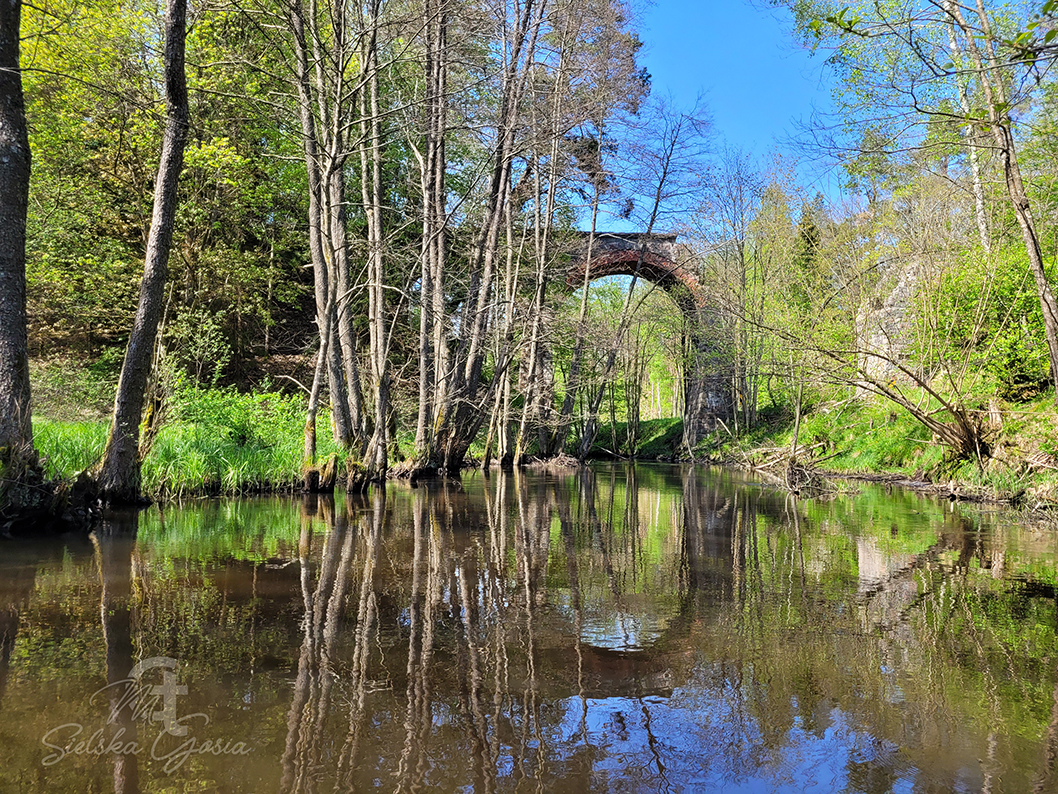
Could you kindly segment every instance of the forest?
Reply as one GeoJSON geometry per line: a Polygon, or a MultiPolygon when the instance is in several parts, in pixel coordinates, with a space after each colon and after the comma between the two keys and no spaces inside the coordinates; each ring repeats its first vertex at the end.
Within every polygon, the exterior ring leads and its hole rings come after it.
{"type": "Polygon", "coordinates": [[[0,10],[0,522],[77,516],[99,501],[116,504],[177,495],[364,488],[393,476],[457,475],[464,466],[600,456],[722,462],[758,467],[820,464],[846,471],[901,471],[917,480],[971,484],[1042,503],[1056,497],[1058,309],[1051,287],[1058,250],[1058,93],[1051,69],[1058,54],[1058,2],[773,0],[793,21],[791,36],[836,74],[835,115],[806,121],[792,153],[756,158],[712,127],[705,107],[679,108],[652,94],[634,8],[620,0],[216,0],[201,4],[52,0],[0,10]],[[651,239],[678,234],[674,264],[695,278],[703,296],[693,309],[644,270],[651,239]],[[592,257],[611,232],[636,232],[640,252],[626,275],[592,279],[592,257]],[[824,195],[803,179],[805,160],[841,169],[841,195],[824,195]],[[689,384],[703,371],[711,384],[706,408],[689,384]]]}

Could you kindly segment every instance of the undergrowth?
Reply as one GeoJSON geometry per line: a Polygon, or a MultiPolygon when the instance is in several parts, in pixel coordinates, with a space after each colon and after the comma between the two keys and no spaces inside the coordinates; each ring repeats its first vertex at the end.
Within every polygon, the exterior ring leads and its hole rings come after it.
{"type": "MultiPolygon", "coordinates": [[[[153,498],[194,495],[230,495],[291,489],[300,485],[303,449],[304,401],[301,397],[269,392],[242,394],[230,389],[181,389],[173,399],[166,419],[142,465],[142,491],[153,498]]],[[[34,421],[35,441],[50,477],[69,477],[92,466],[102,456],[108,430],[107,421],[60,421],[41,417],[34,421]]],[[[318,454],[321,459],[337,451],[325,412],[318,419],[318,454]]]]}
{"type": "MultiPolygon", "coordinates": [[[[990,451],[979,460],[958,458],[907,412],[877,398],[817,404],[802,417],[798,441],[799,458],[826,470],[852,474],[898,474],[908,478],[984,490],[995,496],[1023,499],[1027,502],[1058,501],[1058,415],[1052,390],[1025,403],[1009,403],[993,399],[973,406],[986,426],[985,436],[990,451]]],[[[755,465],[770,458],[778,460],[793,442],[793,416],[785,416],[780,420],[734,435],[723,431],[705,440],[697,452],[739,463],[755,465]]]]}
{"type": "Polygon", "coordinates": [[[679,455],[682,443],[683,420],[679,418],[640,420],[638,432],[634,448],[629,444],[627,423],[622,422],[601,424],[590,453],[590,457],[618,455],[646,459],[668,458],[679,455]]]}

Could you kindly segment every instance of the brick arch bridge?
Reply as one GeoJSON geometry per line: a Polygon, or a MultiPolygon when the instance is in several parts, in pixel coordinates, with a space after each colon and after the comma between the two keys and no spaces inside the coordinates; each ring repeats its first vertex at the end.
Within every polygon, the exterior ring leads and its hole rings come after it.
{"type": "Polygon", "coordinates": [[[573,253],[565,281],[568,290],[576,289],[584,285],[586,268],[588,281],[615,275],[635,276],[656,284],[666,291],[683,313],[688,331],[684,346],[686,359],[684,382],[684,441],[692,447],[709,431],[715,429],[718,420],[728,421],[732,406],[728,359],[723,350],[722,340],[718,337],[711,304],[705,291],[693,271],[684,265],[676,234],[596,233],[588,259],[588,233],[583,233],[580,248],[573,253]]]}

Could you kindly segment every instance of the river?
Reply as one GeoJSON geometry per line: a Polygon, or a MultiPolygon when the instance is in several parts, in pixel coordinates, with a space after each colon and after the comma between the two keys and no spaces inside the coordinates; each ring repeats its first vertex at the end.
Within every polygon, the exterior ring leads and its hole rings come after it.
{"type": "Polygon", "coordinates": [[[806,502],[727,472],[660,465],[612,466],[571,473],[481,473],[358,497],[203,501],[110,515],[91,537],[4,545],[0,562],[0,791],[7,792],[580,792],[1050,792],[1058,790],[1058,627],[1055,528],[1009,513],[869,486],[806,502]]]}

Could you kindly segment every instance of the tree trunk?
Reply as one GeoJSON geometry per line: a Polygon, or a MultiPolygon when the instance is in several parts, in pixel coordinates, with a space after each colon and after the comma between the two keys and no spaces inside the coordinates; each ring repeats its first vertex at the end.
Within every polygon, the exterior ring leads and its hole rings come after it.
{"type": "MultiPolygon", "coordinates": [[[[335,439],[344,450],[362,453],[365,424],[362,393],[349,302],[346,217],[344,206],[345,135],[336,126],[339,112],[338,103],[330,103],[324,64],[331,62],[320,53],[322,45],[313,6],[307,24],[301,0],[289,0],[286,22],[294,47],[293,86],[297,95],[303,154],[308,182],[308,209],[309,249],[313,269],[317,324],[321,331],[325,325],[330,328],[330,338],[320,346],[328,351],[323,363],[329,386],[335,439]],[[333,306],[335,318],[331,320],[329,306],[333,306]]],[[[344,27],[339,26],[334,47],[339,48],[345,43],[344,27]]],[[[344,83],[339,79],[334,91],[337,96],[342,93],[344,83]]],[[[342,52],[334,55],[341,60],[342,52]]]]}
{"type": "MultiPolygon", "coordinates": [[[[965,132],[967,148],[971,167],[972,185],[975,202],[975,218],[982,248],[986,253],[991,254],[990,238],[987,221],[978,147],[973,138],[973,126],[968,126],[965,132]]],[[[969,97],[968,77],[962,73],[956,76],[960,106],[964,116],[970,118],[973,113],[969,97]]],[[[954,22],[948,27],[949,45],[954,60],[957,64],[963,55],[956,36],[956,27],[954,22]]]]}
{"type": "Polygon", "coordinates": [[[29,146],[20,68],[20,2],[0,3],[0,471],[5,470],[8,463],[17,465],[19,461],[35,462],[31,420],[26,307],[25,244],[31,155],[29,146]]]}
{"type": "MultiPolygon", "coordinates": [[[[538,37],[543,26],[546,0],[528,0],[521,6],[508,51],[510,55],[504,70],[501,106],[496,129],[496,147],[492,157],[492,173],[485,216],[472,259],[470,287],[460,320],[460,340],[452,370],[444,375],[451,380],[445,387],[445,402],[439,406],[437,426],[444,467],[447,471],[459,471],[470,444],[484,418],[481,380],[487,347],[488,323],[501,229],[511,188],[511,173],[521,101],[534,60],[538,37]]],[[[497,393],[497,378],[506,368],[506,362],[497,361],[491,381],[485,387],[489,399],[497,393]]]]}
{"type": "Polygon", "coordinates": [[[660,197],[661,185],[659,185],[654,207],[646,232],[640,246],[636,265],[631,278],[616,331],[610,342],[604,366],[600,375],[602,384],[594,400],[590,401],[589,409],[589,417],[579,444],[577,456],[580,461],[585,460],[593,445],[598,427],[598,414],[606,387],[612,375],[617,358],[618,348],[625,337],[634,312],[633,301],[635,288],[639,280],[639,274],[643,264],[646,251],[646,240],[652,232],[660,205],[660,197]]]}
{"type": "Polygon", "coordinates": [[[447,23],[447,10],[445,0],[429,0],[424,5],[425,48],[423,65],[425,77],[425,129],[423,153],[420,157],[420,183],[422,199],[422,230],[420,297],[419,396],[414,461],[419,468],[431,470],[438,466],[435,438],[436,406],[443,404],[443,396],[437,393],[443,386],[446,367],[440,363],[444,358],[443,313],[443,274],[445,211],[445,166],[444,153],[446,86],[445,54],[447,23]]]}
{"type": "Polygon", "coordinates": [[[383,203],[381,124],[379,97],[379,67],[377,43],[380,7],[379,0],[372,0],[365,30],[365,41],[361,56],[362,67],[365,73],[365,88],[361,93],[361,130],[360,153],[362,182],[361,186],[367,230],[368,317],[371,366],[375,401],[375,427],[364,461],[369,479],[384,479],[388,468],[390,410],[388,353],[389,343],[384,277],[383,232],[382,201],[383,203]]]}
{"type": "MultiPolygon", "coordinates": [[[[516,460],[521,460],[527,429],[527,420],[531,417],[536,425],[539,455],[547,457],[550,436],[543,424],[543,406],[545,398],[550,406],[552,397],[544,381],[543,350],[545,344],[541,338],[548,281],[547,273],[558,184],[559,136],[553,133],[548,158],[548,172],[546,198],[542,184],[542,170],[538,157],[534,171],[535,190],[534,209],[534,250],[537,269],[537,288],[534,302],[529,360],[529,368],[532,376],[530,393],[527,397],[519,429],[516,456],[516,460]]],[[[567,15],[554,87],[548,129],[560,129],[563,108],[561,87],[565,84],[566,45],[570,32],[571,17],[567,15]]]]}
{"type": "MultiPolygon", "coordinates": [[[[344,173],[346,157],[339,153],[330,166],[326,180],[327,184],[331,283],[336,304],[335,338],[332,342],[332,356],[335,362],[330,376],[332,409],[348,423],[348,436],[339,439],[342,448],[359,456],[363,455],[367,429],[367,418],[365,413],[356,335],[353,329],[353,314],[351,310],[352,287],[349,275],[347,214],[345,208],[346,183],[344,173]]],[[[331,145],[345,149],[345,135],[331,145]]]]}
{"type": "Polygon", "coordinates": [[[188,131],[189,112],[185,73],[186,0],[169,0],[166,14],[164,60],[165,67],[166,123],[154,196],[153,213],[138,307],[119,381],[110,433],[99,471],[98,482],[104,498],[111,504],[136,502],[141,499],[140,482],[139,432],[145,394],[159,322],[161,318],[168,261],[175,223],[178,183],[188,131]]]}
{"type": "Polygon", "coordinates": [[[310,391],[306,411],[306,420],[304,430],[303,462],[302,469],[304,491],[311,493],[317,492],[319,484],[319,471],[316,466],[317,456],[317,419],[323,380],[329,356],[329,346],[333,336],[332,332],[334,311],[334,305],[332,300],[326,306],[318,319],[320,342],[312,385],[310,391]]]}
{"type": "Polygon", "coordinates": [[[582,361],[584,353],[591,265],[597,225],[600,200],[600,192],[597,185],[593,191],[591,226],[589,232],[584,267],[585,267],[581,298],[575,334],[575,340],[569,372],[565,386],[565,392],[555,432],[550,443],[550,452],[555,455],[564,448],[572,421],[573,412],[580,387],[582,361]]]}

